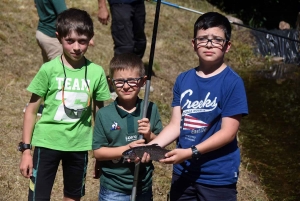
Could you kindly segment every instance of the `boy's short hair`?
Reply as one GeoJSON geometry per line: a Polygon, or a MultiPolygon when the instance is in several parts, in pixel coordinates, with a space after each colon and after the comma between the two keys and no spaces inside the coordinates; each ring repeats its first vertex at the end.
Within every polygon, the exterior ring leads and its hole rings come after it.
{"type": "Polygon", "coordinates": [[[90,40],[94,35],[94,31],[93,22],[90,16],[86,11],[75,8],[69,8],[58,15],[56,25],[56,30],[58,33],[59,37],[65,37],[69,35],[71,31],[75,31],[79,35],[86,35],[90,40]]]}
{"type": "Polygon", "coordinates": [[[114,72],[114,71],[118,70],[131,69],[138,69],[139,71],[139,76],[141,77],[145,76],[145,70],[143,62],[141,58],[135,54],[131,53],[122,53],[124,54],[119,54],[114,56],[110,62],[110,76],[112,79],[114,72]]]}
{"type": "Polygon", "coordinates": [[[215,12],[207,12],[199,17],[196,21],[194,25],[194,39],[197,35],[198,30],[204,29],[205,30],[209,28],[215,27],[219,27],[220,28],[224,31],[226,40],[229,41],[231,37],[231,25],[228,19],[223,15],[219,13],[215,12]]]}

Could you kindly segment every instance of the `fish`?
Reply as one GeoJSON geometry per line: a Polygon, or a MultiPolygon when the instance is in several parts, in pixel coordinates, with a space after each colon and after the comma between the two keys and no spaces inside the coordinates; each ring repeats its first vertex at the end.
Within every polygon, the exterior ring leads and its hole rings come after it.
{"type": "Polygon", "coordinates": [[[130,161],[134,161],[137,157],[142,158],[142,157],[145,152],[149,154],[150,156],[150,160],[158,161],[165,158],[165,154],[170,151],[166,149],[161,147],[157,144],[151,144],[153,145],[149,145],[134,147],[127,150],[122,153],[124,159],[123,162],[128,161],[126,160],[130,159],[130,161]]]}

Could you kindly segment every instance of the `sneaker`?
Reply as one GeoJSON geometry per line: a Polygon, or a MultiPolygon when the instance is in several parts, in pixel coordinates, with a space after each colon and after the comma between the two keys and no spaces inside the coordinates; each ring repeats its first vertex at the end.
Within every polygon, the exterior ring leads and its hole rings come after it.
{"type": "MultiPolygon", "coordinates": [[[[44,106],[42,103],[39,107],[38,111],[37,116],[42,116],[42,113],[44,106]]],[[[28,105],[28,103],[27,103],[23,110],[23,112],[24,114],[28,105]]]]}

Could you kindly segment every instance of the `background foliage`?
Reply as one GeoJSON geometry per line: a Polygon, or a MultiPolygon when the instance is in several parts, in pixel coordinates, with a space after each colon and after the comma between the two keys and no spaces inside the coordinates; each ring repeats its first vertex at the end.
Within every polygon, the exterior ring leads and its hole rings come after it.
{"type": "Polygon", "coordinates": [[[225,12],[235,14],[235,16],[241,19],[245,24],[258,28],[274,29],[278,29],[279,22],[283,20],[287,22],[294,28],[296,27],[296,22],[297,16],[300,11],[300,4],[299,0],[249,0],[245,1],[237,0],[207,0],[209,2],[225,12]]]}

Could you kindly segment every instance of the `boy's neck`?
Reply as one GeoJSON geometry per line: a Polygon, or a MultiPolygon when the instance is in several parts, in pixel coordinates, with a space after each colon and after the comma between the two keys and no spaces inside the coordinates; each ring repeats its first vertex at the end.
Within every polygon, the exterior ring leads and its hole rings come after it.
{"type": "Polygon", "coordinates": [[[211,65],[200,64],[197,68],[197,74],[201,77],[206,78],[214,76],[220,73],[225,69],[227,65],[224,63],[218,64],[220,63],[212,65],[210,64],[211,65]]]}
{"type": "Polygon", "coordinates": [[[80,60],[76,61],[72,60],[64,55],[62,55],[63,62],[66,68],[67,67],[73,69],[78,69],[84,66],[85,66],[85,57],[82,57],[80,60]]]}
{"type": "Polygon", "coordinates": [[[119,98],[117,99],[117,103],[118,107],[129,113],[131,113],[135,111],[136,110],[136,106],[137,96],[135,99],[129,100],[123,100],[119,98]]]}

